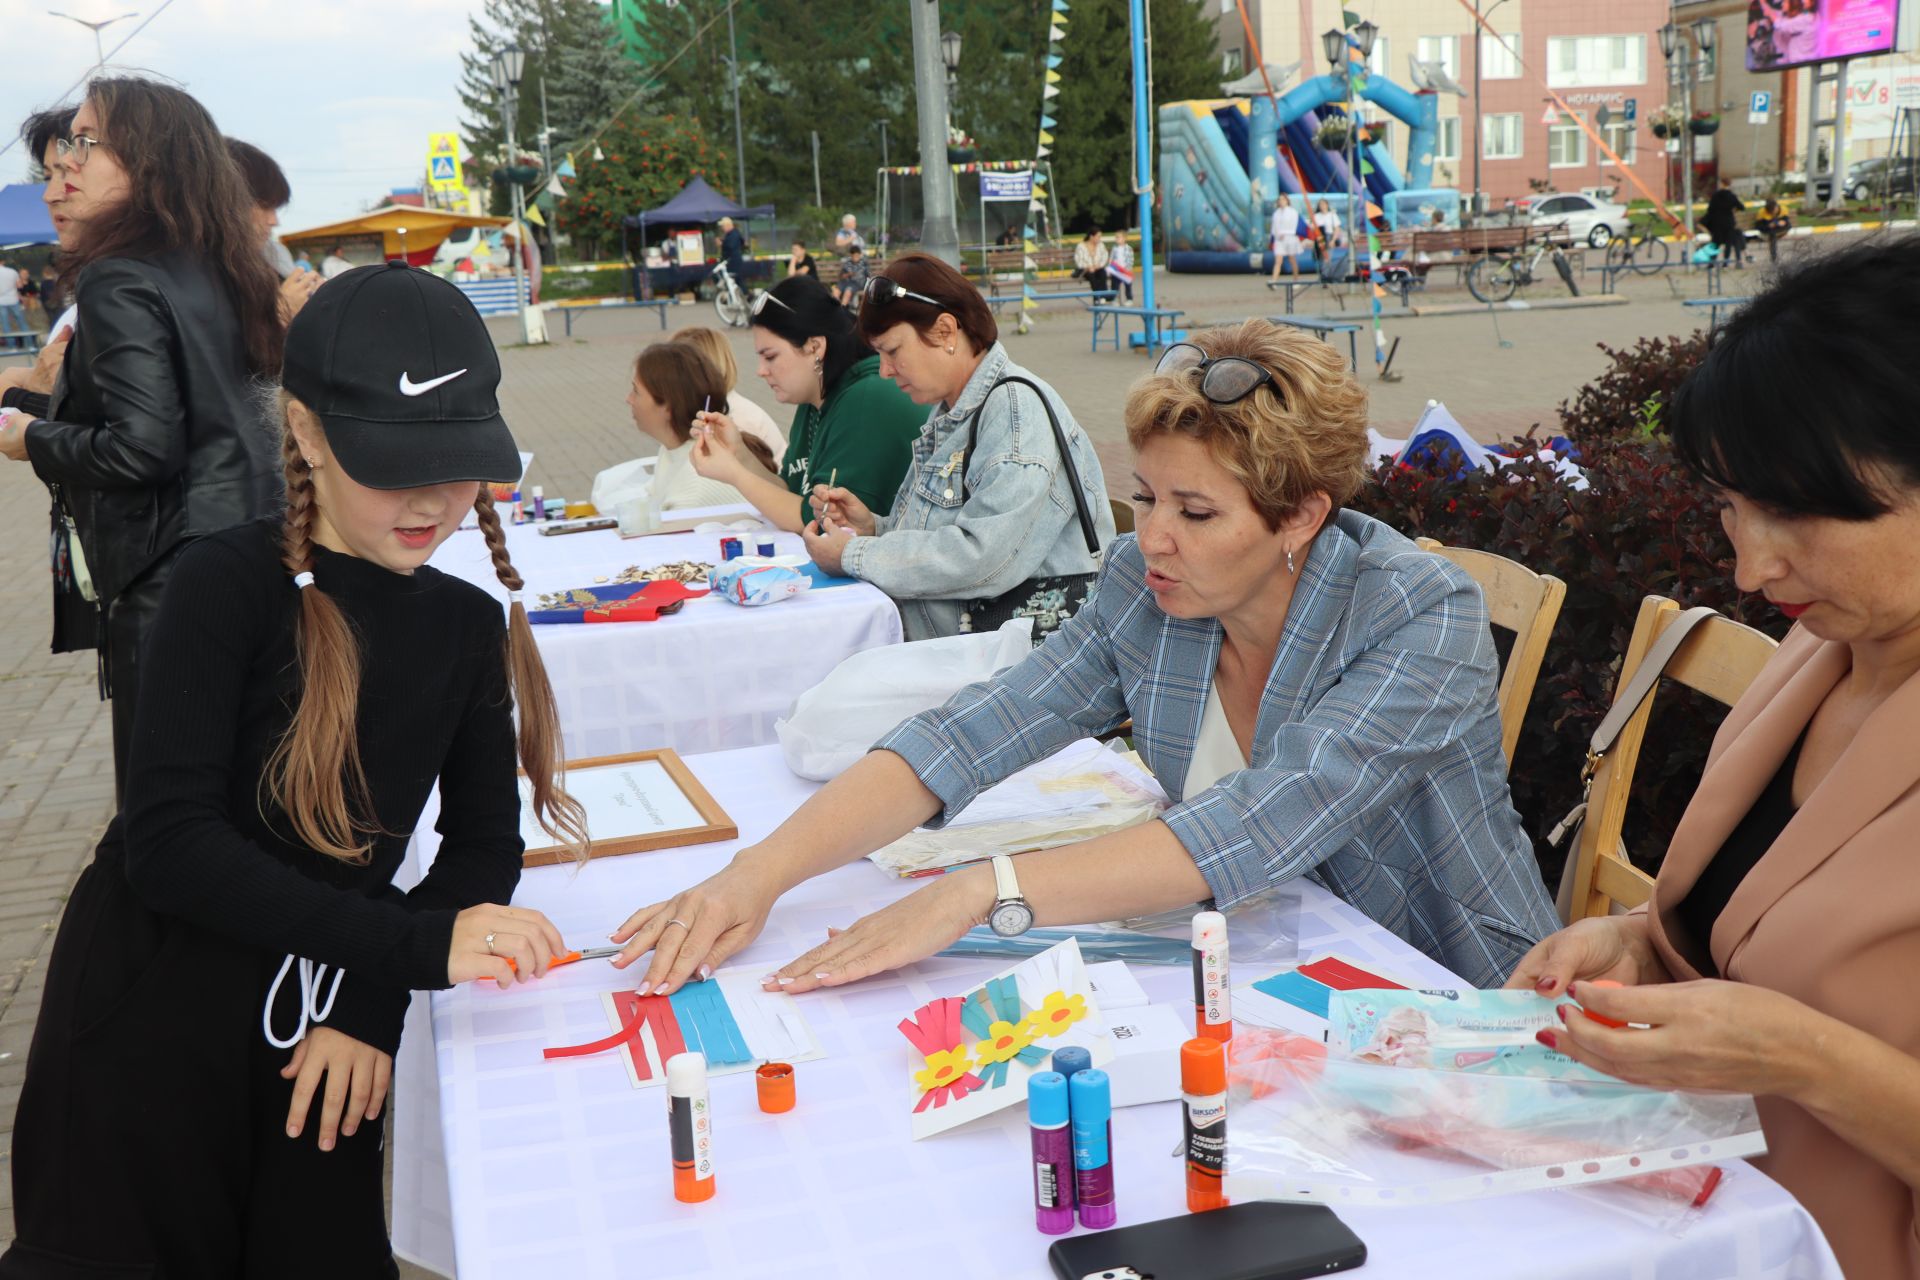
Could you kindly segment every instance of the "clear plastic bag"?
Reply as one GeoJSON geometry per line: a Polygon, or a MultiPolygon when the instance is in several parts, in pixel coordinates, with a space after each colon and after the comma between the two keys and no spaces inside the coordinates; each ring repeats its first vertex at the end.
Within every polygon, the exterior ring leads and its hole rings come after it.
{"type": "Polygon", "coordinates": [[[1713,1162],[1762,1154],[1766,1149],[1751,1096],[1649,1090],[1620,1082],[1493,1075],[1339,1059],[1319,1040],[1256,1028],[1241,1028],[1229,1048],[1229,1158],[1225,1189],[1230,1196],[1343,1204],[1422,1204],[1619,1180],[1642,1193],[1640,1215],[1673,1220],[1711,1196],[1721,1177],[1713,1162]]]}
{"type": "Polygon", "coordinates": [[[1024,957],[1038,954],[1070,938],[1075,939],[1082,954],[1091,960],[1186,966],[1192,964],[1193,950],[1189,941],[1121,930],[1094,928],[1036,928],[1016,937],[1003,937],[984,927],[975,927],[937,954],[945,956],[989,956],[1024,957]]]}
{"type": "MultiPolygon", "coordinates": [[[[1301,903],[1299,892],[1284,884],[1259,893],[1225,909],[1232,964],[1273,968],[1292,966],[1299,958],[1299,922],[1301,903]]],[[[1193,914],[1213,908],[1198,904],[1149,915],[1111,923],[1110,927],[1181,938],[1190,942],[1193,914]]]]}

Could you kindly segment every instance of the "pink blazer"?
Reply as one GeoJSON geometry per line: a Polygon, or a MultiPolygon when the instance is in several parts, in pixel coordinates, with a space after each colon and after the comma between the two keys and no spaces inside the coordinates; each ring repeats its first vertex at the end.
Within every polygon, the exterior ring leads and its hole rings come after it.
{"type": "MultiPolygon", "coordinates": [[[[1676,831],[1658,879],[1650,911],[1652,940],[1677,981],[1699,978],[1703,942],[1722,976],[1778,990],[1914,1055],[1920,1051],[1920,796],[1920,675],[1908,680],[1875,713],[1732,897],[1706,941],[1690,936],[1674,909],[1774,774],[1826,695],[1850,668],[1848,650],[1795,628],[1737,704],[1718,732],[1701,782],[1676,831]]],[[[1758,1102],[1770,1153],[1757,1164],[1794,1194],[1822,1226],[1849,1280],[1920,1280],[1915,1191],[1795,1104],[1774,1097],[1758,1102]]]]}

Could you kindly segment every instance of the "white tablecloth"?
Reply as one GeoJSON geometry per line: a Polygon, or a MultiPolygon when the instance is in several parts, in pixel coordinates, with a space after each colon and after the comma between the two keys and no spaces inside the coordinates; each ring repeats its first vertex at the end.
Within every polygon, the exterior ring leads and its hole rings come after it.
{"type": "MultiPolygon", "coordinates": [[[[774,720],[850,654],[903,639],[899,613],[887,595],[864,583],[813,592],[769,606],[742,608],[711,597],[688,601],[680,612],[650,623],[540,625],[534,629],[558,702],[566,757],[577,759],[666,747],[688,754],[772,743],[774,720]]],[[[624,539],[611,530],[542,537],[534,524],[507,527],[508,553],[525,581],[529,608],[536,593],[590,586],[627,568],[681,561],[720,562],[719,535],[683,534],[624,539]]],[[[435,567],[483,587],[506,603],[480,532],[463,529],[448,539],[431,560],[435,567]]],[[[779,554],[805,554],[800,537],[770,530],[741,537],[776,542],[779,554]]],[[[738,520],[751,509],[730,509],[718,519],[738,520]]]]}
{"type": "MultiPolygon", "coordinates": [[[[1034,1230],[1025,1108],[917,1143],[908,1138],[907,1046],[894,1025],[926,999],[963,992],[1006,962],[941,958],[841,989],[799,997],[831,1056],[797,1066],[798,1109],[780,1117],[757,1111],[751,1074],[714,1078],[717,1197],[704,1205],[673,1200],[663,1095],[631,1086],[617,1055],[547,1063],[541,1048],[595,1039],[609,1030],[598,995],[637,982],[593,961],[508,992],[474,986],[433,995],[429,1056],[425,997],[417,997],[396,1084],[395,1243],[406,1255],[467,1280],[524,1280],[525,1276],[850,1277],[1048,1277],[1047,1238],[1034,1230]]],[[[1710,1206],[1675,1236],[1566,1192],[1546,1191],[1425,1208],[1342,1208],[1341,1215],[1370,1247],[1366,1275],[1591,1280],[1835,1277],[1840,1274],[1813,1220],[1779,1186],[1746,1164],[1734,1161],[1710,1206]]],[[[514,901],[546,911],[575,943],[600,938],[631,909],[682,887],[724,862],[737,845],[719,844],[529,871],[514,901]]],[[[862,860],[802,886],[782,900],[741,964],[776,968],[838,926],[913,889],[862,860]]],[[[1178,1215],[1185,1207],[1178,1103],[1116,1110],[1112,1124],[1120,1224],[1178,1215]]],[[[775,747],[697,756],[689,765],[738,822],[745,842],[762,838],[814,789],[785,771],[775,747]]],[[[1300,953],[1333,950],[1419,981],[1452,982],[1447,972],[1330,894],[1301,882],[1300,953]]],[[[1191,1006],[1186,968],[1129,966],[1154,1001],[1191,1006]]],[[[1237,981],[1265,975],[1241,965],[1237,981]]]]}

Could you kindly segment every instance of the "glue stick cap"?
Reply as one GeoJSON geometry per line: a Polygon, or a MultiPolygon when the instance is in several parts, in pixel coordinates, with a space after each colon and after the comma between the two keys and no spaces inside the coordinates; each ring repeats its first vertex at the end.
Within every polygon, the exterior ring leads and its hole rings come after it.
{"type": "Polygon", "coordinates": [[[707,1064],[703,1052],[683,1052],[668,1058],[665,1065],[667,1091],[671,1095],[687,1096],[705,1090],[707,1081],[707,1064]]]}
{"type": "Polygon", "coordinates": [[[1056,1050],[1052,1058],[1053,1070],[1069,1080],[1078,1072],[1092,1069],[1091,1053],[1086,1047],[1070,1045],[1056,1050]]]}
{"type": "Polygon", "coordinates": [[[1194,914],[1191,921],[1192,935],[1192,945],[1196,948],[1218,945],[1225,942],[1227,935],[1226,919],[1223,913],[1215,911],[1205,911],[1194,914]]]}
{"type": "Polygon", "coordinates": [[[1219,1041],[1208,1038],[1192,1038],[1183,1043],[1180,1056],[1182,1093],[1198,1097],[1208,1097],[1226,1092],[1226,1061],[1225,1046],[1219,1041]]]}
{"type": "Polygon", "coordinates": [[[1056,1071],[1042,1071],[1030,1076],[1028,1084],[1029,1123],[1035,1128],[1056,1128],[1068,1123],[1070,1111],[1068,1077],[1056,1071]]]}

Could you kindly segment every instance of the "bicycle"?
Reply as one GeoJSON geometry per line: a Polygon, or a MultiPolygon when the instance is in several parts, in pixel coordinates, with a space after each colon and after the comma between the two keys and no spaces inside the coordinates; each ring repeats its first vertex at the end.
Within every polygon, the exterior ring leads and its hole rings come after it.
{"type": "Polygon", "coordinates": [[[713,302],[718,316],[727,327],[746,327],[753,313],[754,291],[743,290],[723,260],[716,265],[710,276],[716,281],[713,302]]]}
{"type": "Polygon", "coordinates": [[[1667,241],[1655,229],[1648,229],[1636,238],[1631,234],[1615,238],[1608,246],[1605,261],[1607,267],[1615,272],[1630,269],[1641,274],[1654,274],[1666,268],[1669,260],[1670,248],[1667,241]]]}
{"type": "Polygon", "coordinates": [[[1536,271],[1542,260],[1551,257],[1555,268],[1572,295],[1578,297],[1580,292],[1565,254],[1557,244],[1542,241],[1528,254],[1490,253],[1473,263],[1466,273],[1466,284],[1473,297],[1480,302],[1489,305],[1507,300],[1520,288],[1532,284],[1537,278],[1536,271]]]}

